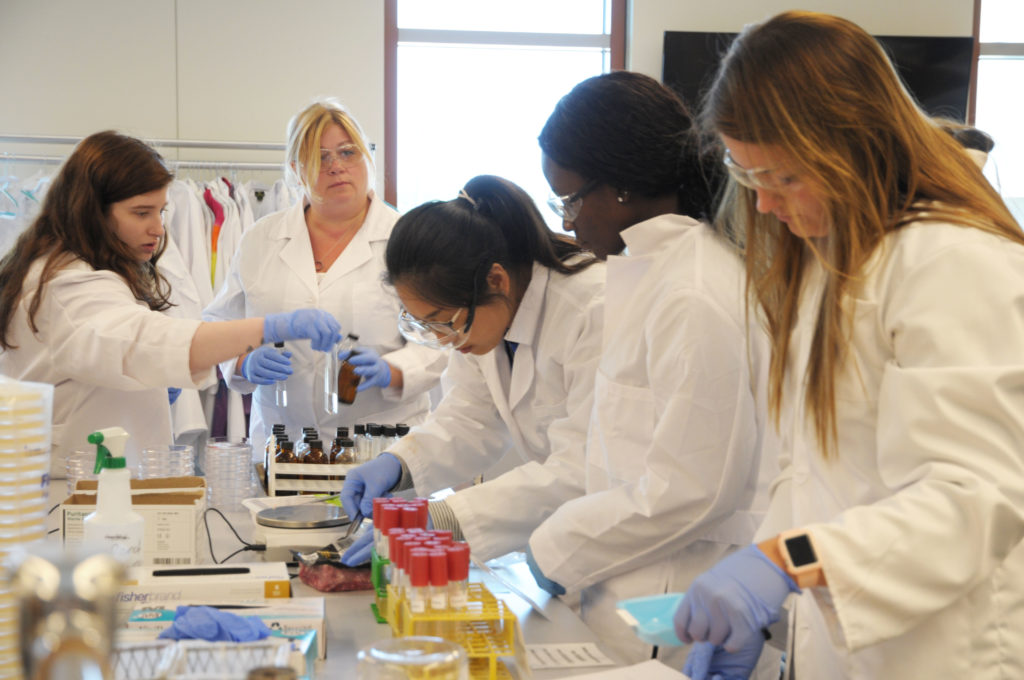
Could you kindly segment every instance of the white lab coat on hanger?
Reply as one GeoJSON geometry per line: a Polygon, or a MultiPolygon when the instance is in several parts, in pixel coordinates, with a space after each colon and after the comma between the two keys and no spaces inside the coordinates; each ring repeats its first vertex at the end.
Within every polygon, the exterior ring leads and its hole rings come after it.
{"type": "MultiPolygon", "coordinates": [[[[625,598],[686,590],[692,579],[737,547],[749,544],[767,506],[768,485],[777,472],[775,437],[765,437],[767,426],[758,398],[767,374],[767,343],[758,333],[748,342],[743,296],[743,262],[707,226],[680,215],[663,215],[630,227],[622,233],[629,255],[609,257],[603,353],[595,381],[595,397],[586,452],[586,494],[561,506],[535,531],[528,543],[543,574],[581,597],[581,616],[606,644],[632,663],[651,657],[651,647],[640,641],[615,613],[616,602],[625,598]]],[[[686,648],[660,648],[658,656],[669,665],[683,666],[686,648]]]]}
{"type": "Polygon", "coordinates": [[[332,313],[342,326],[343,332],[359,334],[359,344],[375,348],[387,362],[403,372],[403,387],[373,388],[360,392],[353,405],[341,405],[338,416],[329,416],[324,409],[322,372],[326,353],[313,351],[308,341],[286,343],[294,373],[288,380],[289,408],[280,410],[274,403],[274,386],[256,386],[235,373],[235,359],[220,365],[230,387],[244,393],[255,391],[250,416],[250,431],[253,442],[263,442],[275,423],[287,424],[290,433],[297,437],[301,426],[316,426],[324,436],[333,436],[337,426],[368,422],[416,424],[424,418],[429,408],[427,392],[438,380],[446,359],[442,352],[405,342],[396,328],[400,305],[398,297],[383,285],[384,252],[390,232],[398,217],[396,211],[373,195],[365,221],[319,282],[301,203],[264,218],[244,234],[225,284],[204,313],[204,319],[215,320],[255,317],[302,308],[316,307],[332,313]]]}
{"type": "Polygon", "coordinates": [[[825,461],[804,408],[806,368],[818,307],[823,269],[813,262],[792,337],[781,424],[791,475],[788,492],[772,497],[773,510],[789,511],[789,527],[809,530],[829,586],[807,590],[795,600],[791,639],[797,678],[978,678],[986,680],[1024,678],[1024,468],[1024,247],[975,228],[916,222],[888,235],[865,269],[857,299],[846,365],[836,378],[837,456],[825,461]]]}
{"type": "Polygon", "coordinates": [[[205,307],[213,298],[209,230],[203,209],[204,208],[197,185],[192,180],[176,180],[170,183],[168,194],[168,208],[165,217],[165,228],[176,244],[187,267],[199,298],[201,308],[205,307]]]}
{"type": "Polygon", "coordinates": [[[11,341],[19,348],[0,352],[0,373],[19,380],[42,382],[54,385],[51,476],[65,478],[67,453],[78,448],[88,449],[87,434],[104,427],[123,426],[130,435],[126,448],[129,468],[137,464],[137,452],[143,447],[168,445],[172,440],[167,386],[200,388],[210,372],[189,373],[189,355],[192,339],[201,321],[171,318],[136,300],[122,278],[110,271],[96,271],[79,259],[59,270],[43,289],[43,299],[35,318],[39,333],[33,333],[28,324],[27,309],[35,294],[44,260],[32,264],[9,329],[11,341]]]}
{"type": "Polygon", "coordinates": [[[417,493],[422,496],[472,479],[500,459],[506,449],[512,448],[521,466],[485,484],[459,492],[446,498],[475,554],[484,560],[524,546],[530,532],[561,502],[582,492],[581,462],[593,391],[594,373],[600,353],[606,265],[599,262],[568,276],[535,263],[531,280],[505,338],[518,344],[511,367],[503,343],[483,356],[453,352],[443,379],[445,395],[426,423],[416,427],[389,450],[407,463],[417,493]],[[550,455],[562,462],[541,466],[550,455]]]}

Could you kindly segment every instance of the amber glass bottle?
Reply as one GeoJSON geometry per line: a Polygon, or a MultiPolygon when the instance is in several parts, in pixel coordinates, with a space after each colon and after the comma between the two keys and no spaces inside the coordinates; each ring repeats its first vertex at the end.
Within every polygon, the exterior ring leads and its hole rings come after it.
{"type": "MultiPolygon", "coordinates": [[[[355,367],[346,360],[341,362],[338,374],[338,401],[343,404],[350,405],[355,401],[357,394],[357,388],[362,378],[355,373],[355,367]]],[[[359,336],[354,334],[348,334],[346,342],[353,348],[356,346],[359,336]]]]}

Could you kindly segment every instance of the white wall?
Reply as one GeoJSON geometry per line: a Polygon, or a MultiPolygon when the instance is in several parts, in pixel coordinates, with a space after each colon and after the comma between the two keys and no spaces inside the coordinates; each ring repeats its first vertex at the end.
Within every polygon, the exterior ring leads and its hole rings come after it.
{"type": "MultiPolygon", "coordinates": [[[[339,95],[378,146],[377,159],[383,159],[384,121],[383,54],[383,1],[371,0],[0,0],[0,63],[5,67],[0,92],[0,134],[83,135],[111,127],[146,138],[283,142],[288,119],[316,95],[339,95]]],[[[627,66],[659,78],[664,30],[732,31],[790,6],[788,0],[632,0],[627,66]]],[[[874,33],[970,35],[974,0],[806,0],[804,7],[845,15],[874,33]]],[[[182,159],[280,162],[281,153],[181,150],[182,159]]],[[[68,148],[31,148],[0,142],[0,152],[67,153],[68,148]]],[[[383,167],[378,168],[378,186],[382,186],[383,167]]]]}
{"type": "MultiPolygon", "coordinates": [[[[65,135],[81,137],[102,129],[117,129],[140,137],[284,143],[287,120],[316,96],[337,95],[358,119],[382,158],[384,131],[383,42],[383,3],[372,0],[215,0],[0,0],[0,26],[5,27],[0,52],[5,74],[0,90],[0,134],[65,135]]],[[[223,151],[162,149],[167,158],[282,162],[283,153],[223,151]]],[[[0,151],[67,155],[68,147],[31,147],[3,142],[0,151]]]]}
{"type": "Polygon", "coordinates": [[[661,79],[663,33],[668,30],[688,31],[738,32],[744,25],[762,20],[782,11],[795,8],[824,12],[842,16],[855,22],[874,35],[891,35],[971,36],[973,23],[973,0],[806,0],[797,6],[789,0],[631,0],[631,10],[629,18],[627,68],[661,79]]]}

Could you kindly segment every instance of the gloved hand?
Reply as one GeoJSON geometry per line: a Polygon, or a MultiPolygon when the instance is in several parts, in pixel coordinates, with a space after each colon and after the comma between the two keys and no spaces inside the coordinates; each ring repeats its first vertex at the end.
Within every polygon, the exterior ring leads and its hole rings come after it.
{"type": "Polygon", "coordinates": [[[181,388],[170,387],[167,388],[168,394],[169,404],[173,405],[181,394],[182,390],[181,388]]]}
{"type": "Polygon", "coordinates": [[[353,469],[348,472],[340,496],[343,507],[349,517],[354,517],[360,512],[365,517],[372,517],[373,498],[388,495],[401,478],[402,466],[398,458],[392,454],[384,452],[376,458],[353,469]]]}
{"type": "Polygon", "coordinates": [[[750,545],[730,555],[696,578],[688,590],[674,616],[674,625],[678,638],[685,642],[706,641],[733,653],[749,648],[755,640],[763,640],[762,629],[779,619],[782,603],[790,592],[798,592],[799,588],[791,577],[770,561],[756,545],[750,545]]]}
{"type": "Polygon", "coordinates": [[[691,680],[747,680],[753,672],[758,662],[764,643],[764,636],[759,636],[735,653],[726,652],[722,647],[717,647],[708,642],[695,643],[686,659],[683,671],[691,680]]]}
{"type": "Polygon", "coordinates": [[[370,561],[374,542],[374,535],[373,531],[367,531],[362,535],[343,553],[340,560],[343,565],[354,567],[362,565],[370,561]]]}
{"type": "Polygon", "coordinates": [[[561,585],[545,576],[537,564],[532,552],[531,548],[527,546],[526,556],[527,560],[527,564],[538,585],[544,590],[552,595],[558,596],[566,594],[566,589],[561,585]]]}
{"type": "Polygon", "coordinates": [[[243,361],[241,368],[241,375],[250,382],[259,385],[271,385],[280,380],[284,380],[293,373],[290,360],[292,353],[288,351],[282,351],[270,345],[262,345],[249,353],[243,361]]]}
{"type": "Polygon", "coordinates": [[[212,607],[202,606],[178,606],[173,624],[158,635],[159,638],[176,640],[183,639],[199,639],[211,641],[249,642],[262,639],[271,635],[270,629],[257,617],[244,617],[212,607]]]}
{"type": "Polygon", "coordinates": [[[372,387],[386,388],[391,383],[391,367],[374,349],[367,347],[357,347],[353,352],[345,351],[339,353],[338,358],[347,361],[355,367],[354,373],[363,378],[357,388],[357,393],[372,387]]]}
{"type": "Polygon", "coordinates": [[[280,342],[290,340],[310,339],[313,350],[328,351],[341,339],[340,325],[332,315],[320,309],[300,309],[289,312],[267,315],[264,320],[263,340],[268,343],[280,342]]]}

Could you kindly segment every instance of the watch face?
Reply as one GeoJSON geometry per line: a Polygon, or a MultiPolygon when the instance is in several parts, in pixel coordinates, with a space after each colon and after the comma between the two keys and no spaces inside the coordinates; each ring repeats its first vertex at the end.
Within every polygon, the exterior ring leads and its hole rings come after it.
{"type": "Polygon", "coordinates": [[[816,563],[817,558],[809,538],[805,533],[800,535],[792,536],[785,539],[786,548],[794,567],[800,567],[816,563]]]}

